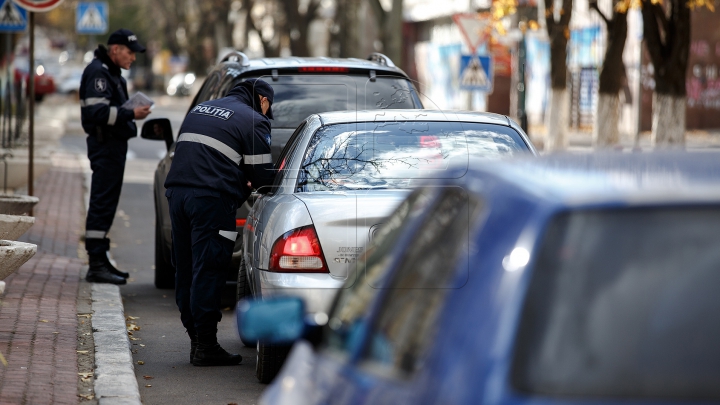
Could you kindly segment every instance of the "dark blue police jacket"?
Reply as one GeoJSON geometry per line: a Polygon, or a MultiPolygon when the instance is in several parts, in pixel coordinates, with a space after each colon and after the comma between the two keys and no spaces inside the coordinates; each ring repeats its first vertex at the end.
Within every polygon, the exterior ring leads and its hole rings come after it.
{"type": "Polygon", "coordinates": [[[119,107],[128,100],[128,95],[126,81],[121,75],[120,67],[114,64],[107,53],[107,49],[100,44],[95,51],[95,58],[84,70],[79,91],[82,127],[88,135],[95,136],[101,131],[106,138],[111,137],[125,139],[137,136],[137,129],[134,119],[134,111],[119,107]]]}
{"type": "Polygon", "coordinates": [[[241,203],[248,197],[251,191],[246,184],[249,180],[256,189],[272,184],[274,176],[270,145],[271,141],[270,134],[271,127],[268,118],[252,109],[250,92],[245,87],[235,87],[226,97],[201,103],[194,107],[187,115],[180,129],[172,165],[164,184],[167,189],[176,186],[216,190],[234,196],[241,203]]]}

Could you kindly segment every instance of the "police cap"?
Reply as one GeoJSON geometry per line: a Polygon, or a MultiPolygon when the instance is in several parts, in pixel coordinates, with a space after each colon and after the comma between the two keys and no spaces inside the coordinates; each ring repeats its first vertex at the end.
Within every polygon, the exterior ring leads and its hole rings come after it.
{"type": "Polygon", "coordinates": [[[135,52],[145,52],[146,50],[145,46],[140,45],[137,39],[137,36],[127,29],[118,29],[110,35],[108,41],[108,45],[118,44],[127,46],[130,49],[135,52]]]}
{"type": "Polygon", "coordinates": [[[256,100],[256,95],[260,95],[267,98],[270,104],[270,106],[266,114],[267,118],[273,119],[272,107],[274,95],[274,91],[270,84],[261,79],[249,79],[242,83],[250,89],[252,93],[253,97],[253,104],[256,100]]]}

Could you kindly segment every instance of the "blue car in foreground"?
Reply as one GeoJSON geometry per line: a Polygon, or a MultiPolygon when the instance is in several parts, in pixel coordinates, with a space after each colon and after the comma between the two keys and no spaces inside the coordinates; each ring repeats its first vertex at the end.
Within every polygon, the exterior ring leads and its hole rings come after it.
{"type": "Polygon", "coordinates": [[[240,302],[237,313],[239,333],[246,339],[275,343],[296,342],[282,370],[260,399],[263,404],[651,404],[707,403],[720,401],[720,165],[720,154],[668,152],[649,154],[556,155],[535,158],[471,163],[472,169],[455,171],[455,180],[437,182],[415,190],[384,223],[350,279],[338,292],[329,314],[305,315],[302,300],[290,297],[240,302]]]}

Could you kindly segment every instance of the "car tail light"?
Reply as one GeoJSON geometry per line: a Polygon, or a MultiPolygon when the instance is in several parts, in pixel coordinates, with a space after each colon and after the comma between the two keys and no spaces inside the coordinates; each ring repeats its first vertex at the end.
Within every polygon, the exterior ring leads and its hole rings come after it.
{"type": "Polygon", "coordinates": [[[314,226],[311,225],[290,231],[286,233],[275,241],[271,252],[269,270],[276,272],[324,273],[329,273],[314,226]]]}
{"type": "Polygon", "coordinates": [[[242,219],[236,218],[236,227],[244,227],[246,223],[246,219],[244,218],[242,219]]]}
{"type": "Polygon", "coordinates": [[[348,73],[350,70],[346,67],[335,67],[321,66],[319,67],[299,67],[298,70],[299,72],[312,73],[348,73]]]}

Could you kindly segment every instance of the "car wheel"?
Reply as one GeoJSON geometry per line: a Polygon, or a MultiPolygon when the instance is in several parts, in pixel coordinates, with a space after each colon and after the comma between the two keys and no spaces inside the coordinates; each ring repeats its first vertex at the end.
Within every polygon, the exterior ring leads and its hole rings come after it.
{"type": "Polygon", "coordinates": [[[164,252],[161,227],[156,219],[155,232],[155,272],[154,283],[157,289],[173,289],[175,286],[175,270],[171,263],[167,260],[164,252]]]}
{"type": "Polygon", "coordinates": [[[278,373],[286,358],[291,347],[288,346],[269,345],[257,342],[256,375],[260,383],[269,384],[278,373]]]}

